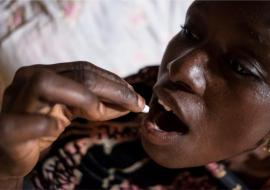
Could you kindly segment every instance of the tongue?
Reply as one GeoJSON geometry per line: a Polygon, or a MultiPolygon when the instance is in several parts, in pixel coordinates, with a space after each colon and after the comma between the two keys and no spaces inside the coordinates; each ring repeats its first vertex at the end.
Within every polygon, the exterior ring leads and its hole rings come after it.
{"type": "Polygon", "coordinates": [[[188,129],[186,125],[180,120],[179,120],[177,116],[171,112],[167,112],[165,111],[160,114],[156,120],[156,124],[158,125],[161,130],[169,132],[174,132],[183,133],[181,134],[187,133],[188,129]]]}

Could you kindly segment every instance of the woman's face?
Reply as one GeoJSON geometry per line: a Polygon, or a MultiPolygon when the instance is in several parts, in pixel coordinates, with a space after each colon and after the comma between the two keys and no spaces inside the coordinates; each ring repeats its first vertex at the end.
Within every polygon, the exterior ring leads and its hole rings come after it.
{"type": "Polygon", "coordinates": [[[154,93],[150,107],[150,111],[141,130],[143,146],[153,160],[164,166],[173,168],[195,166],[231,157],[242,152],[256,148],[268,134],[270,127],[270,37],[270,25],[269,2],[223,2],[219,1],[215,2],[197,1],[191,7],[187,13],[186,22],[181,32],[171,40],[164,55],[160,69],[157,83],[154,88],[154,93]]]}

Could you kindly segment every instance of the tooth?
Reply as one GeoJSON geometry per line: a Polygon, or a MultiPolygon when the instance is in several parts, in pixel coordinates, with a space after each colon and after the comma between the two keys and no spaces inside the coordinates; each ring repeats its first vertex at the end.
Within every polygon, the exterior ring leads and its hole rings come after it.
{"type": "Polygon", "coordinates": [[[171,108],[165,104],[162,100],[158,99],[158,103],[163,106],[166,111],[171,111],[171,108]]]}
{"type": "Polygon", "coordinates": [[[162,131],[155,123],[154,128],[155,129],[159,131],[162,131]]]}

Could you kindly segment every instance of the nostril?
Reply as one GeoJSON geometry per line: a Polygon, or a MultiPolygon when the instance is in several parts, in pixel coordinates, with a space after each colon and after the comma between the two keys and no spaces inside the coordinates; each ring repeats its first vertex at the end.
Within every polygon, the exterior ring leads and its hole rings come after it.
{"type": "Polygon", "coordinates": [[[185,83],[181,81],[177,81],[173,82],[168,85],[168,89],[172,90],[173,91],[179,91],[177,90],[184,91],[190,93],[194,93],[191,87],[185,83]]]}
{"type": "Polygon", "coordinates": [[[196,94],[201,95],[203,95],[206,87],[205,68],[206,70],[205,65],[200,62],[180,61],[180,60],[177,62],[173,62],[169,63],[170,67],[168,67],[168,75],[169,79],[172,84],[170,89],[178,90],[176,89],[181,90],[187,92],[196,94]]]}
{"type": "Polygon", "coordinates": [[[181,81],[176,81],[175,83],[178,89],[180,89],[187,92],[193,93],[193,91],[191,87],[185,83],[181,81]]]}

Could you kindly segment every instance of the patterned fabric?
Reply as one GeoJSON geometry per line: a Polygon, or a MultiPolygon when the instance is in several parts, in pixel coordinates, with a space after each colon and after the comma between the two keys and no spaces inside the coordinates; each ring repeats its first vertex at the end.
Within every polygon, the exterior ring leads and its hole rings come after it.
{"type": "MultiPolygon", "coordinates": [[[[32,174],[32,180],[37,189],[84,189],[99,190],[103,189],[118,190],[140,190],[144,189],[149,190],[175,190],[177,189],[190,190],[194,189],[199,190],[212,190],[224,188],[204,167],[200,167],[191,169],[169,169],[161,167],[148,158],[142,147],[139,139],[138,128],[144,115],[131,113],[121,118],[106,122],[98,123],[91,123],[81,120],[74,123],[68,128],[57,142],[53,146],[48,156],[39,163],[32,174]]],[[[139,74],[128,77],[127,80],[133,87],[149,101],[151,93],[151,89],[156,79],[158,67],[150,67],[141,70],[139,74]]]]}

